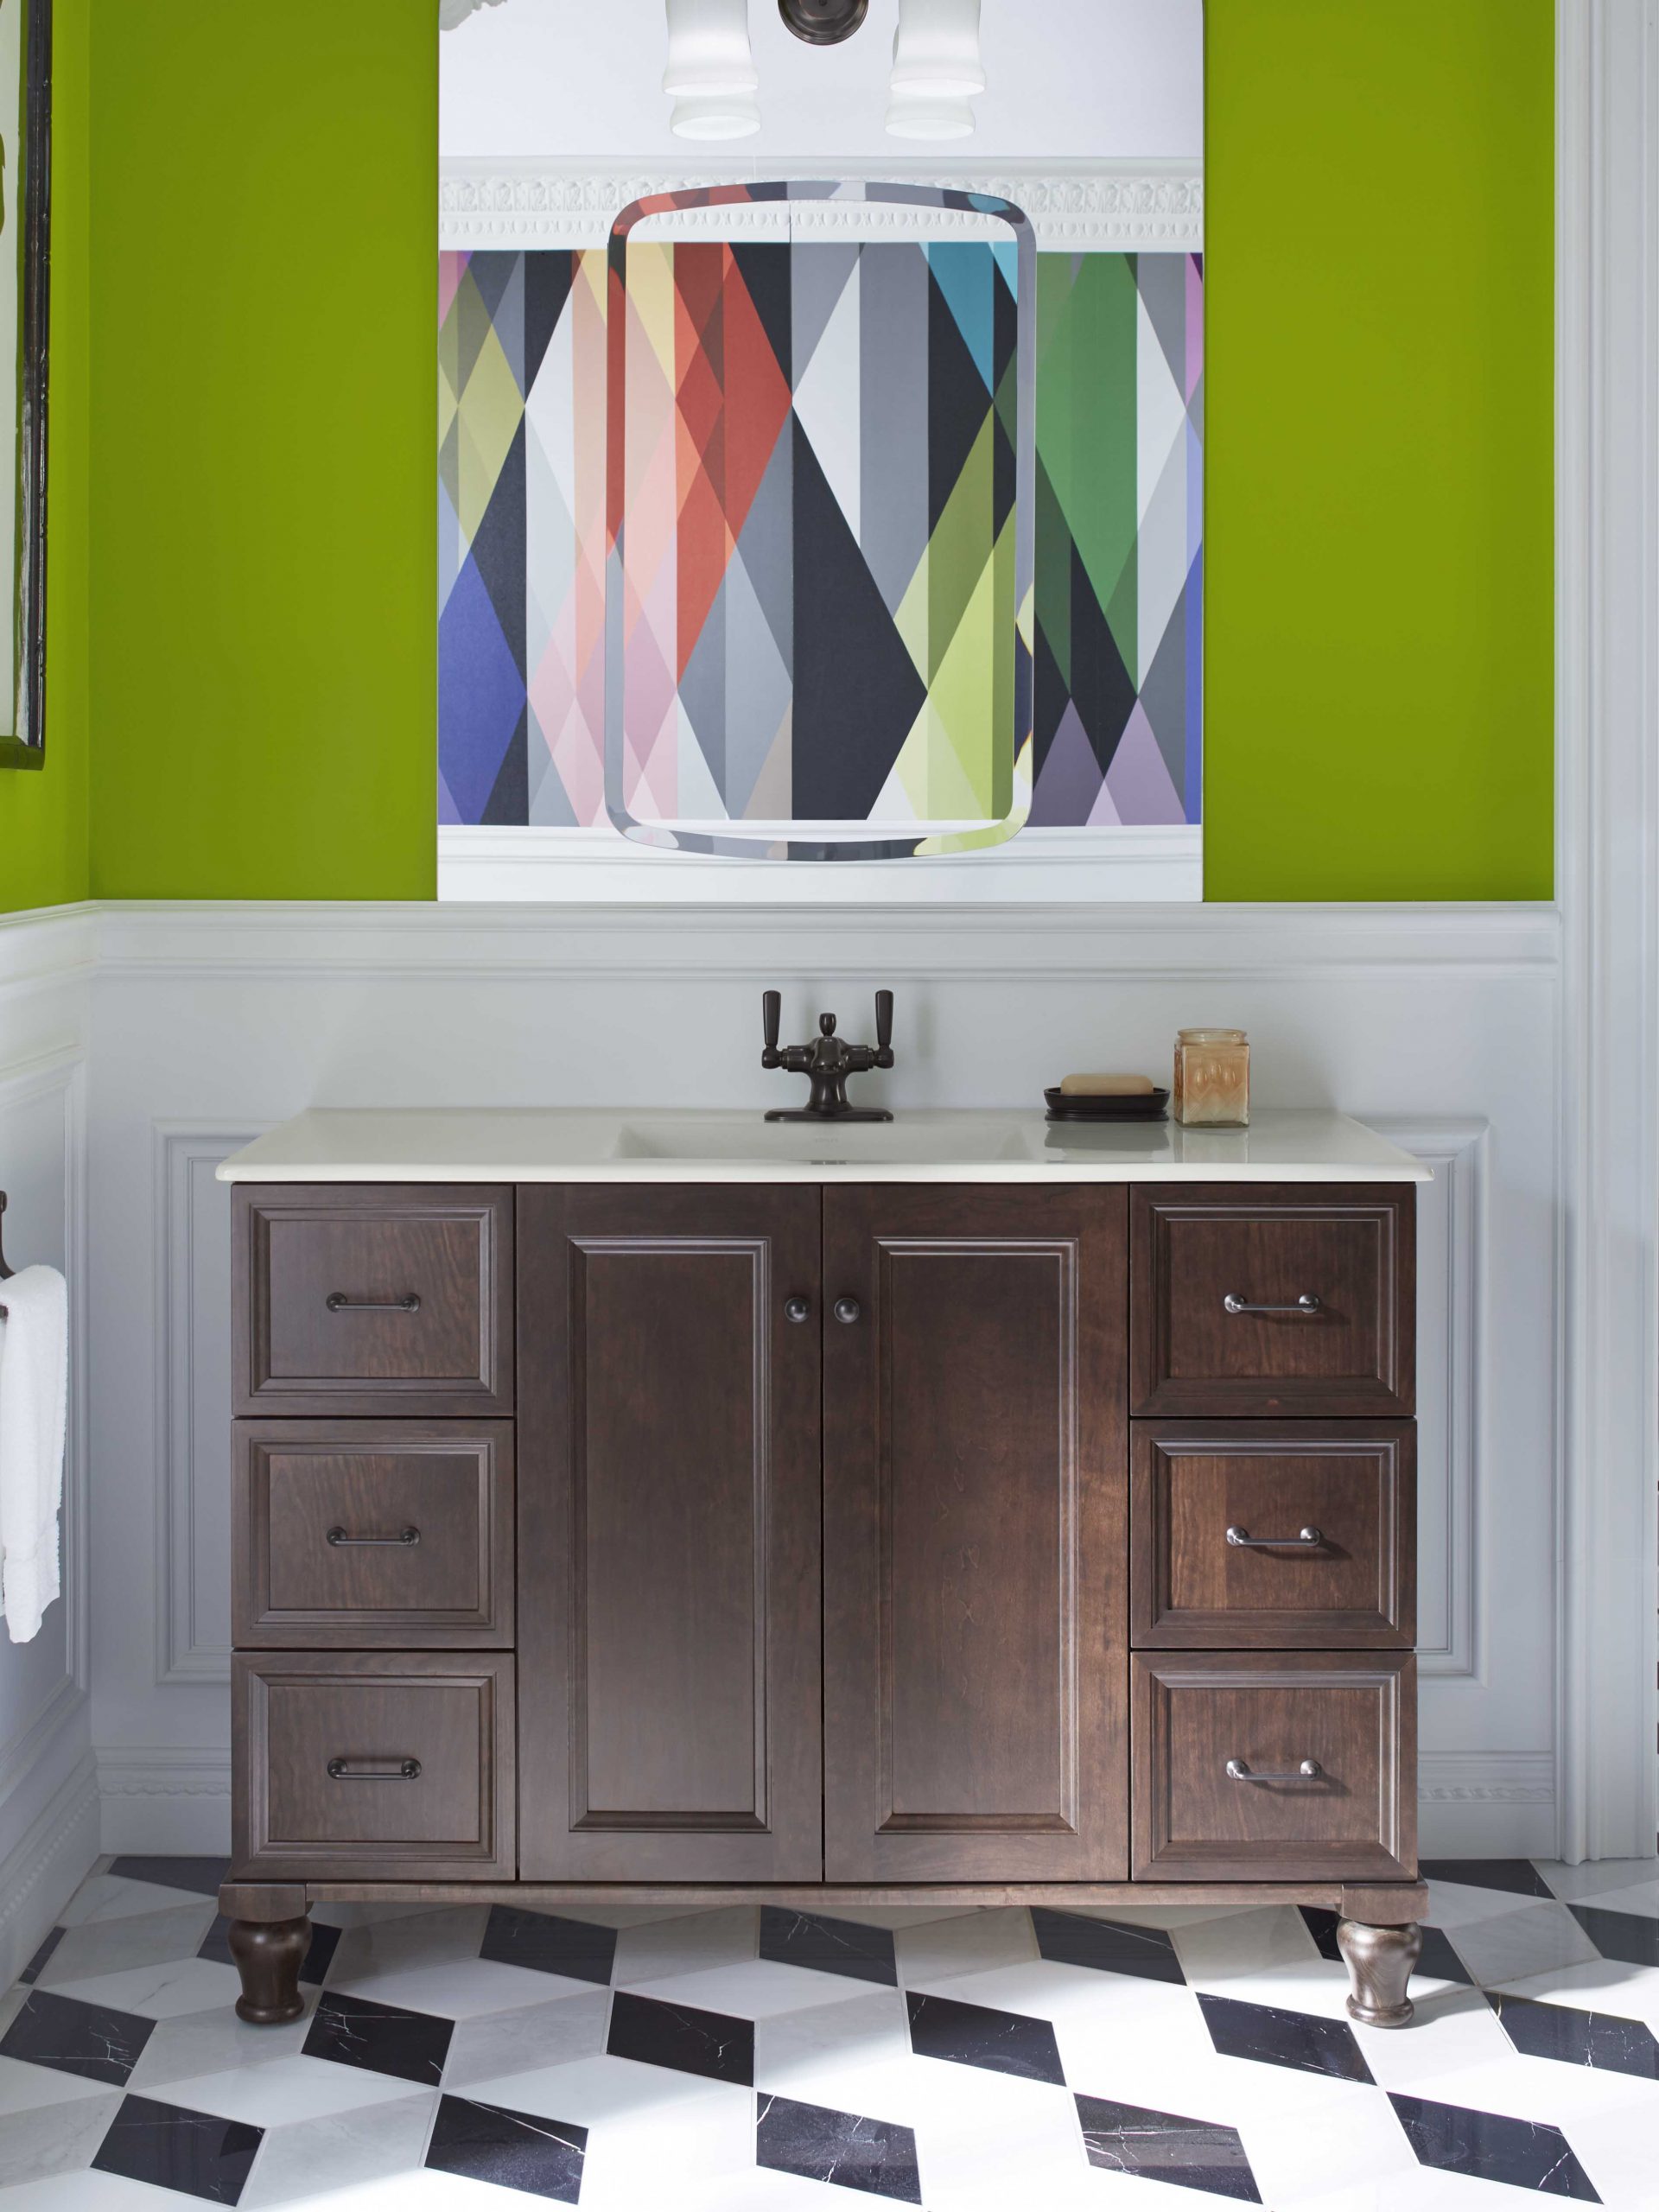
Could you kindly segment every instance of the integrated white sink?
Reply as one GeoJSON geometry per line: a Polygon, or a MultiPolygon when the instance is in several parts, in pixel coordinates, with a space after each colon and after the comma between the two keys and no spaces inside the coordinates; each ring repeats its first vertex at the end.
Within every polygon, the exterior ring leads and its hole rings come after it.
{"type": "Polygon", "coordinates": [[[684,1163],[781,1162],[815,1166],[987,1166],[1034,1158],[1025,1131],[1017,1122],[999,1122],[982,1116],[910,1116],[892,1122],[767,1122],[759,1113],[728,1116],[695,1113],[624,1122],[618,1130],[612,1156],[620,1160],[669,1160],[684,1163]]]}

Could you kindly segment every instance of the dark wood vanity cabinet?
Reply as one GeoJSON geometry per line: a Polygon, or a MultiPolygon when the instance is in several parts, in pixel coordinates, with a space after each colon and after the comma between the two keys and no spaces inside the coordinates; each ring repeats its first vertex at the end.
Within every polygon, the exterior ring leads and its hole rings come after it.
{"type": "MultiPolygon", "coordinates": [[[[410,1880],[450,1893],[661,1900],[1147,1899],[1268,1894],[1336,1906],[1365,1939],[1352,1949],[1359,2018],[1400,2021],[1415,1914],[1413,1194],[1410,1185],[732,1183],[238,1186],[236,1192],[236,1822],[226,1910],[247,1923],[300,1925],[310,1896],[377,1896],[410,1880]]],[[[289,1938],[251,1939],[246,2018],[286,2017],[289,1938]]]]}

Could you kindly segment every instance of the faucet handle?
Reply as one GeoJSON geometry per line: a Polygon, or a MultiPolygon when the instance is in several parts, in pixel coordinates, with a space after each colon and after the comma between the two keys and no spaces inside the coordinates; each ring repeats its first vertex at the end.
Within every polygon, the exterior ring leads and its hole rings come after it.
{"type": "Polygon", "coordinates": [[[878,1065],[889,1067],[892,1064],[891,1047],[893,1001],[893,993],[889,989],[879,989],[875,995],[875,1018],[877,1046],[880,1058],[878,1065]]]}
{"type": "Polygon", "coordinates": [[[778,1048],[780,1025],[781,993],[775,989],[767,989],[763,994],[763,1033],[765,1049],[763,1065],[772,1065],[778,1048]]]}

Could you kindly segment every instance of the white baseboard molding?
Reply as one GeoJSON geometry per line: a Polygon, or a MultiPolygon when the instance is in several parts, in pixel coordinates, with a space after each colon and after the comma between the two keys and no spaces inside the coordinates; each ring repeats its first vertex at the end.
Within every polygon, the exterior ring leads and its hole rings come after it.
{"type": "Polygon", "coordinates": [[[1420,1853],[1424,1859],[1495,1856],[1547,1858],[1554,1854],[1556,1834],[1556,1769],[1552,1753],[1428,1752],[1419,1755],[1420,1853]]]}
{"type": "Polygon", "coordinates": [[[30,1828],[0,1865],[0,1986],[10,1987],[54,1923],[55,1917],[93,1867],[101,1850],[98,1783],[92,1751],[86,1750],[30,1828]]]}
{"type": "Polygon", "coordinates": [[[230,1848],[231,1764],[228,1752],[220,1750],[181,1751],[172,1746],[127,1746],[98,1751],[97,1784],[101,1812],[102,1849],[113,1853],[148,1853],[181,1855],[224,1855],[230,1848]]]}

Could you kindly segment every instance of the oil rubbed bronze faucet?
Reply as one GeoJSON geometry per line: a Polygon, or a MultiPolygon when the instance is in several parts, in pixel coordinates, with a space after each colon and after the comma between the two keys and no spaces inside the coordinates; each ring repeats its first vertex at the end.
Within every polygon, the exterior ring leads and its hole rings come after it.
{"type": "Polygon", "coordinates": [[[894,1066],[891,1041],[893,994],[883,988],[875,993],[876,1046],[851,1045],[836,1034],[836,1015],[826,1012],[819,1016],[820,1035],[807,1045],[778,1048],[782,998],[776,989],[763,993],[764,1067],[805,1074],[810,1078],[810,1096],[804,1108],[768,1110],[766,1120],[780,1122],[843,1121],[886,1123],[893,1118],[887,1109],[855,1108],[849,1103],[844,1087],[848,1075],[894,1066]]]}

